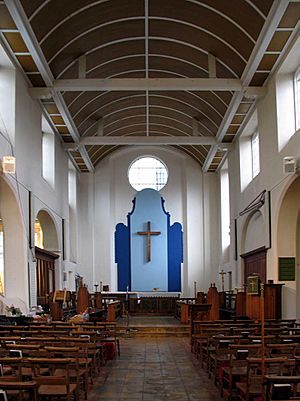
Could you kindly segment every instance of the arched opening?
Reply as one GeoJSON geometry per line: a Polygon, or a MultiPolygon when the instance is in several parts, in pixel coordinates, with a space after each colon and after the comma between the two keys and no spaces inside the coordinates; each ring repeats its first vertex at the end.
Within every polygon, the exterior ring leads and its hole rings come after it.
{"type": "Polygon", "coordinates": [[[256,210],[248,216],[245,222],[244,227],[242,234],[242,246],[243,270],[243,274],[244,284],[246,284],[247,276],[254,274],[258,274],[262,282],[266,282],[266,247],[265,226],[265,222],[263,214],[260,210],[256,210]]]}
{"type": "Polygon", "coordinates": [[[29,296],[28,285],[28,266],[27,261],[26,238],[23,221],[18,202],[13,190],[3,177],[0,177],[0,215],[1,219],[0,230],[1,253],[0,260],[1,258],[3,280],[2,285],[2,294],[5,296],[0,300],[7,305],[14,304],[14,306],[20,308],[23,313],[27,312],[29,296]]]}
{"type": "Polygon", "coordinates": [[[300,258],[300,201],[300,177],[297,177],[288,188],[283,198],[279,212],[277,234],[277,249],[278,257],[295,258],[295,280],[285,280],[283,288],[283,314],[287,317],[291,317],[300,316],[300,276],[299,272],[300,258]]]}
{"type": "MultiPolygon", "coordinates": [[[[40,210],[36,217],[35,223],[35,227],[39,228],[40,232],[39,233],[39,238],[36,237],[37,240],[42,241],[42,249],[49,251],[56,252],[58,249],[58,239],[57,232],[54,221],[48,212],[44,210],[40,210]]],[[[35,243],[36,247],[38,245],[35,243]]]]}
{"type": "Polygon", "coordinates": [[[47,306],[48,300],[49,293],[53,292],[57,287],[56,283],[58,282],[59,274],[56,261],[59,257],[58,250],[58,239],[56,227],[54,221],[48,212],[44,210],[40,210],[37,215],[35,220],[34,227],[35,251],[36,261],[36,273],[37,305],[47,306]]]}

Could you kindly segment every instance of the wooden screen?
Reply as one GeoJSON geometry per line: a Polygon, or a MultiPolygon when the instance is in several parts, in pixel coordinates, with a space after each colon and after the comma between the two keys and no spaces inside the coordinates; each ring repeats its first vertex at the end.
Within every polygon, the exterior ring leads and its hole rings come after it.
{"type": "Polygon", "coordinates": [[[37,247],[35,247],[35,253],[37,261],[36,264],[37,291],[37,303],[41,305],[47,305],[47,298],[50,292],[53,292],[55,289],[55,260],[59,256],[55,254],[37,247]]]}
{"type": "Polygon", "coordinates": [[[255,273],[258,274],[262,283],[266,283],[266,252],[267,252],[265,248],[261,248],[256,250],[240,256],[244,259],[244,283],[246,286],[248,276],[255,274],[255,273]]]}

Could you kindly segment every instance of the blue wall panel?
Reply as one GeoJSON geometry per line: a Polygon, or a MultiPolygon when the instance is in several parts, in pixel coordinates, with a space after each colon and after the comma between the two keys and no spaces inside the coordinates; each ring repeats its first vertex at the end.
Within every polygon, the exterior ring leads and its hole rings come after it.
{"type": "Polygon", "coordinates": [[[162,291],[168,291],[168,264],[167,241],[167,216],[162,207],[161,197],[159,193],[152,189],[145,189],[137,193],[135,203],[135,208],[133,213],[129,216],[130,222],[131,270],[131,291],[152,291],[154,287],[162,291]],[[162,234],[155,236],[151,236],[151,262],[147,261],[147,236],[138,235],[137,232],[142,231],[147,231],[147,223],[149,220],[151,224],[151,231],[158,231],[162,234]]]}
{"type": "Polygon", "coordinates": [[[126,291],[128,286],[131,291],[130,262],[130,244],[129,227],[125,226],[122,222],[116,225],[115,238],[115,261],[118,267],[118,291],[126,291]]]}
{"type": "Polygon", "coordinates": [[[169,226],[168,235],[168,291],[181,291],[181,264],[183,261],[183,244],[182,227],[180,223],[175,223],[171,226],[169,226]]]}

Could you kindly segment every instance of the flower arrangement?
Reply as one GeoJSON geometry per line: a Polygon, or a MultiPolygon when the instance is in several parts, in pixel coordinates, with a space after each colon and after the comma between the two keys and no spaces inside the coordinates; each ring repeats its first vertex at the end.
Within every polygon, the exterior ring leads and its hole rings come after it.
{"type": "Polygon", "coordinates": [[[15,307],[13,304],[12,305],[8,307],[7,305],[6,310],[6,311],[12,315],[15,316],[20,316],[22,314],[20,308],[15,307]]]}

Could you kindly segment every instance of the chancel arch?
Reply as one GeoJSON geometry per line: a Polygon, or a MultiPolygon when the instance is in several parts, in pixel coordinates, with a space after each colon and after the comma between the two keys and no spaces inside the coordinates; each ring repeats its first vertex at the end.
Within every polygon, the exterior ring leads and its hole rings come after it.
{"type": "Polygon", "coordinates": [[[249,275],[256,273],[259,275],[262,282],[266,282],[267,277],[266,270],[266,231],[265,220],[263,214],[260,210],[256,210],[248,215],[245,221],[242,233],[242,241],[241,245],[243,262],[242,274],[244,284],[249,275]]]}
{"type": "Polygon", "coordinates": [[[286,257],[287,258],[295,258],[295,280],[287,281],[285,279],[285,284],[283,287],[283,297],[285,298],[283,304],[283,312],[288,316],[299,316],[300,312],[300,281],[299,272],[300,250],[300,177],[297,177],[289,186],[285,193],[281,203],[278,216],[277,235],[277,254],[278,258],[286,257]]]}
{"type": "Polygon", "coordinates": [[[28,281],[26,237],[22,215],[15,192],[3,176],[0,176],[0,206],[1,228],[1,233],[3,249],[2,262],[3,260],[3,277],[2,288],[4,297],[2,301],[9,305],[12,303],[26,313],[26,305],[22,300],[28,299],[28,281]]]}

